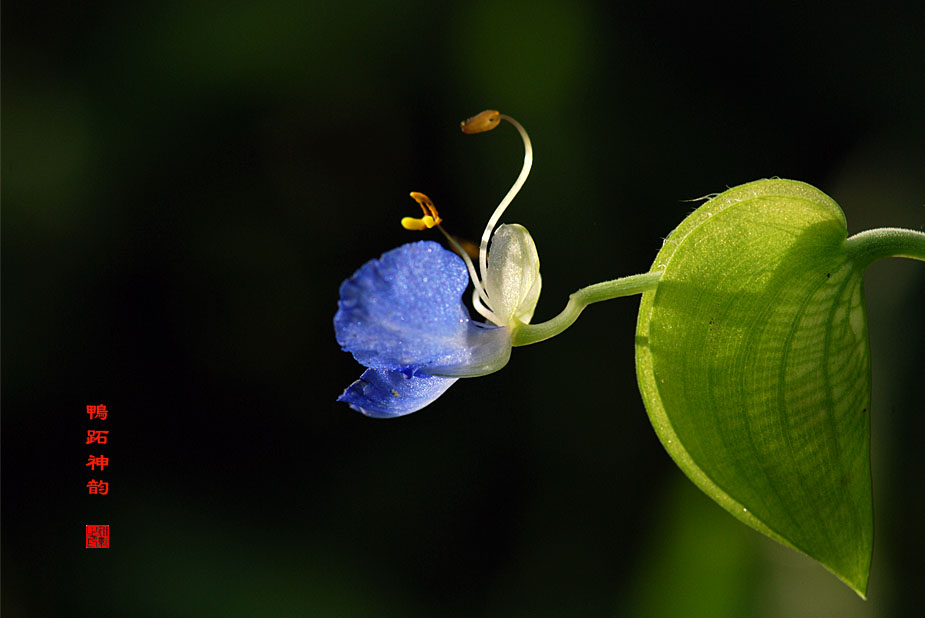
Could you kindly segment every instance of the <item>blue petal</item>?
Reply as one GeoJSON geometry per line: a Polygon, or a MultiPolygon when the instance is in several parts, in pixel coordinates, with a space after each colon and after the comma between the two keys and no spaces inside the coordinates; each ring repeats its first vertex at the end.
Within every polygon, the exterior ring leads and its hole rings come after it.
{"type": "Polygon", "coordinates": [[[401,372],[376,369],[367,369],[358,380],[348,387],[338,400],[349,404],[354,409],[372,418],[391,418],[405,415],[425,407],[441,395],[455,382],[457,378],[447,378],[417,375],[410,377],[401,372]]]}
{"type": "Polygon", "coordinates": [[[362,364],[371,368],[403,371],[409,375],[422,368],[426,374],[460,377],[482,375],[503,367],[510,355],[511,344],[508,329],[487,326],[471,321],[461,298],[468,284],[468,272],[461,258],[434,242],[423,241],[404,245],[368,262],[342,284],[334,323],[338,343],[362,364]]]}

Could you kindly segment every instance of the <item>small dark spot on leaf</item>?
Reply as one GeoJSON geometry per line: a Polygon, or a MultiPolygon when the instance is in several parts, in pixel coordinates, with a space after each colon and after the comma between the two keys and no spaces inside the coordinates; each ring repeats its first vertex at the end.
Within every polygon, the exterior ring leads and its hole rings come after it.
{"type": "Polygon", "coordinates": [[[831,277],[831,273],[826,273],[826,277],[829,278],[831,277]]]}
{"type": "Polygon", "coordinates": [[[867,412],[867,408],[866,407],[862,409],[862,413],[866,413],[867,412]]]}

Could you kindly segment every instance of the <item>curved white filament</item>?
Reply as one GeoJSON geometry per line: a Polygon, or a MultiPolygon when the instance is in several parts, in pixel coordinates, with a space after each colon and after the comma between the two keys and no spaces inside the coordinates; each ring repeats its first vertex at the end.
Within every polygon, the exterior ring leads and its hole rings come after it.
{"type": "Polygon", "coordinates": [[[438,228],[440,230],[464,261],[467,267],[473,286],[473,292],[472,299],[473,307],[480,315],[498,325],[502,325],[497,316],[489,309],[484,305],[488,305],[488,296],[479,278],[472,261],[469,257],[467,253],[456,240],[439,225],[438,228]]]}
{"type": "MultiPolygon", "coordinates": [[[[523,166],[519,175],[492,215],[481,237],[479,253],[479,270],[482,280],[486,278],[487,266],[487,248],[492,232],[506,209],[513,200],[527,179],[533,163],[533,153],[531,140],[522,125],[510,116],[501,113],[500,118],[512,124],[521,135],[525,149],[523,166]]],[[[490,304],[486,295],[485,302],[490,304]]]]}

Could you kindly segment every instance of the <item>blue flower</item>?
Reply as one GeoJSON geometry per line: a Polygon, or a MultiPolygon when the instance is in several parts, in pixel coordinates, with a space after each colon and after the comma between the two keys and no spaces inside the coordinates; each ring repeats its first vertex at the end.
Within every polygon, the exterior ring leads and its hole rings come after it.
{"type": "Polygon", "coordinates": [[[423,241],[404,245],[368,262],[341,285],[338,309],[334,322],[338,343],[369,369],[338,398],[368,416],[381,417],[399,416],[422,408],[435,399],[460,377],[480,376],[500,369],[508,362],[511,349],[510,330],[472,321],[461,299],[469,281],[467,268],[462,259],[435,242],[423,241]]]}
{"type": "MultiPolygon", "coordinates": [[[[528,173],[532,156],[526,136],[527,157],[518,181],[490,219],[482,238],[479,255],[480,278],[471,260],[452,237],[443,232],[462,258],[430,240],[406,244],[366,263],[342,284],[334,323],[337,342],[368,370],[338,398],[366,416],[381,418],[398,417],[423,408],[444,393],[458,378],[481,376],[501,369],[510,359],[513,334],[520,325],[529,323],[540,292],[541,282],[537,252],[530,234],[520,225],[502,225],[491,235],[496,223],[528,173]],[[462,298],[471,277],[473,307],[488,320],[487,324],[471,320],[462,298]],[[491,238],[491,260],[486,249],[491,238]]],[[[441,221],[431,201],[421,193],[411,194],[421,205],[426,217],[402,220],[407,229],[440,228],[441,221]]]]}

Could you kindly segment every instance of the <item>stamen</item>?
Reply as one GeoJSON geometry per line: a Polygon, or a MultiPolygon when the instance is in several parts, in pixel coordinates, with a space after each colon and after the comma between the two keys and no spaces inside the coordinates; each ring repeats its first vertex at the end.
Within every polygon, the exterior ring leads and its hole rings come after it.
{"type": "Polygon", "coordinates": [[[406,229],[414,231],[419,231],[432,228],[439,225],[442,221],[433,203],[428,196],[419,192],[411,192],[410,195],[421,207],[425,215],[421,218],[405,217],[401,219],[401,225],[406,229]]]}
{"type": "Polygon", "coordinates": [[[511,117],[492,110],[487,110],[461,123],[462,132],[469,134],[487,131],[497,126],[500,120],[505,120],[514,126],[520,134],[524,145],[524,162],[520,173],[514,183],[493,213],[482,235],[479,250],[479,270],[482,280],[486,278],[487,266],[487,248],[492,232],[506,209],[524,184],[532,166],[533,159],[532,144],[527,133],[520,123],[511,117]]]}
{"type": "Polygon", "coordinates": [[[482,303],[479,297],[478,289],[473,289],[472,296],[472,303],[475,310],[486,319],[498,326],[503,326],[498,317],[489,309],[484,305],[482,303]]]}
{"type": "Polygon", "coordinates": [[[482,299],[487,305],[488,301],[487,293],[481,283],[476,272],[475,267],[467,252],[454,237],[445,231],[442,226],[437,225],[439,230],[462,258],[466,264],[473,286],[473,291],[472,300],[474,309],[482,316],[498,325],[502,325],[498,318],[492,311],[482,304],[482,299]]]}
{"type": "Polygon", "coordinates": [[[410,196],[418,202],[424,212],[424,217],[417,219],[407,216],[401,220],[402,226],[410,230],[420,230],[437,227],[465,261],[473,286],[473,306],[479,314],[498,325],[502,325],[499,319],[488,307],[490,303],[487,293],[481,282],[485,280],[487,272],[487,247],[494,228],[525,182],[531,169],[533,160],[532,143],[525,129],[514,119],[495,110],[486,110],[462,122],[460,126],[463,133],[468,134],[482,133],[494,129],[502,119],[512,124],[520,134],[524,145],[524,162],[519,175],[490,218],[481,238],[479,249],[479,270],[477,274],[474,264],[462,246],[439,225],[442,221],[430,199],[422,193],[412,192],[410,196]]]}
{"type": "Polygon", "coordinates": [[[424,216],[420,218],[406,217],[402,218],[401,225],[406,229],[414,231],[420,231],[437,227],[463,259],[467,267],[473,286],[473,306],[476,311],[485,318],[496,324],[502,325],[497,316],[484,305],[482,301],[488,304],[488,296],[480,281],[474,265],[467,252],[456,239],[446,232],[440,224],[442,221],[432,200],[424,194],[419,192],[411,192],[410,196],[419,204],[424,212],[424,216]]]}

